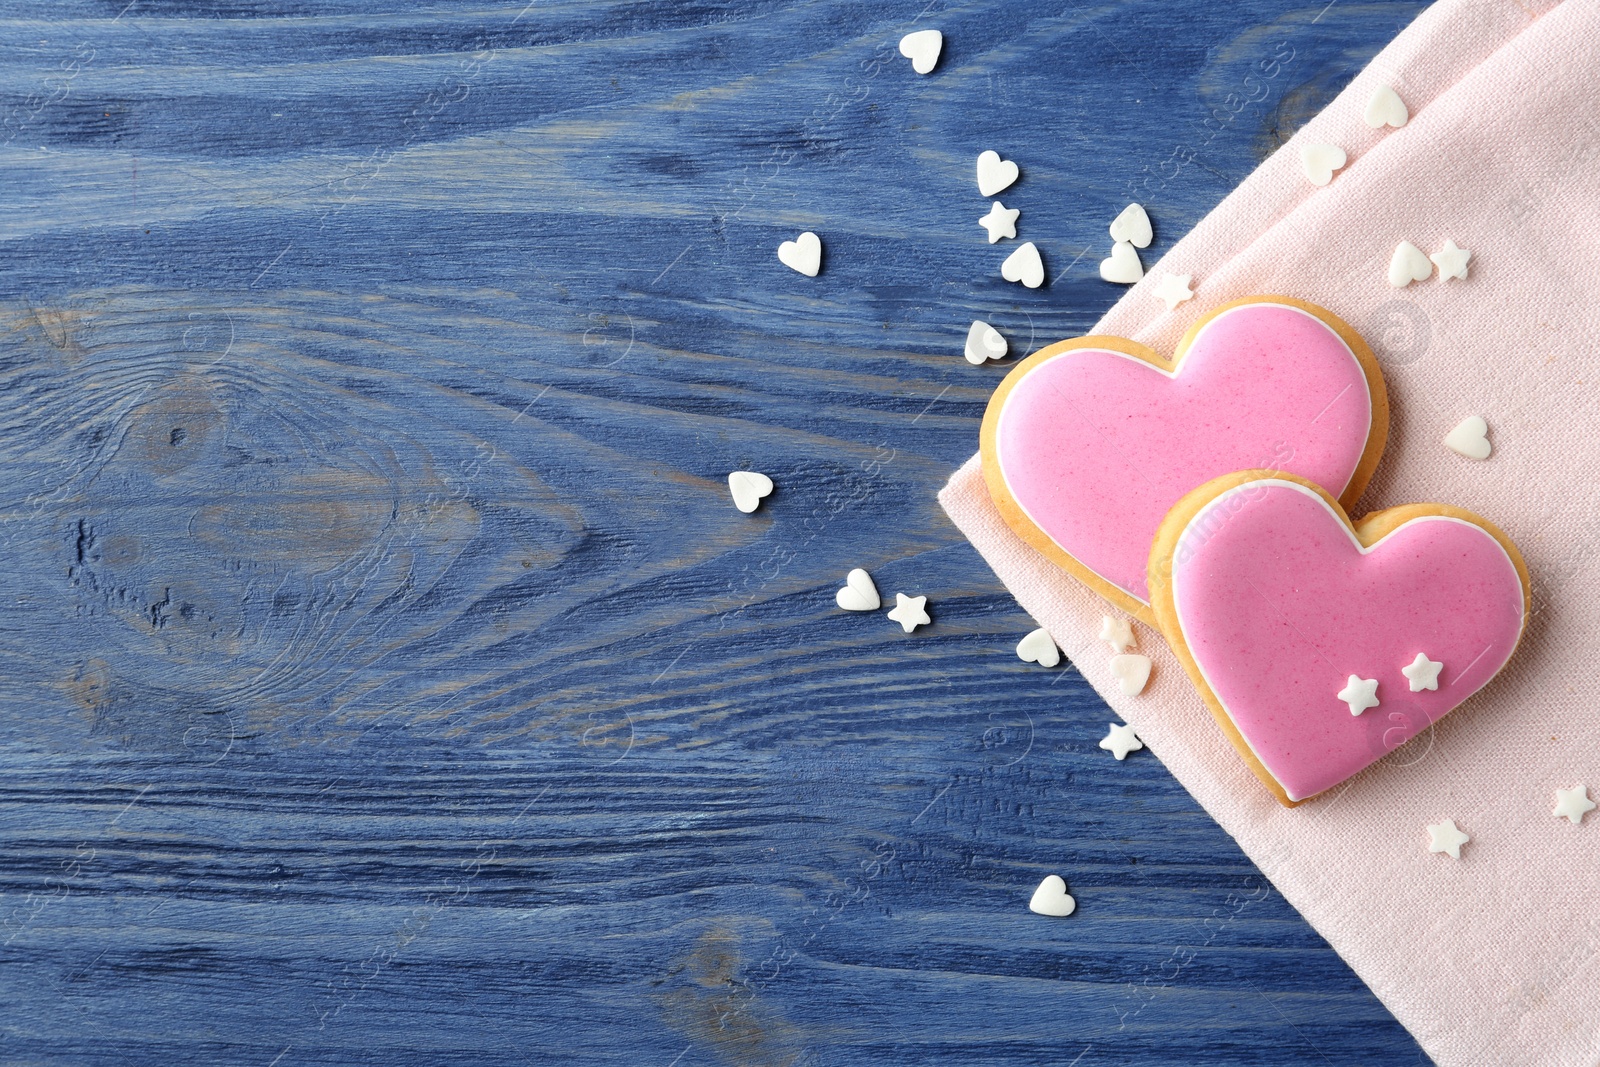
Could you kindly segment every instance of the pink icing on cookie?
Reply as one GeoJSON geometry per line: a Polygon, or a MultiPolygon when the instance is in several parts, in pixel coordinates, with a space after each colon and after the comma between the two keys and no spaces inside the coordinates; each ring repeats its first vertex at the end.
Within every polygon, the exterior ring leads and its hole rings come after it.
{"type": "Polygon", "coordinates": [[[999,467],[1011,495],[1034,525],[1074,558],[1112,584],[1147,602],[1146,562],[1152,540],[1168,509],[1189,491],[1215,477],[1238,470],[1268,468],[1299,474],[1341,496],[1361,461],[1372,425],[1373,404],[1363,367],[1339,334],[1316,316],[1287,304],[1252,303],[1225,310],[1201,328],[1174,373],[1109,349],[1070,349],[1033,367],[1011,388],[999,417],[995,442],[999,467]]]}
{"type": "Polygon", "coordinates": [[[1216,496],[1187,523],[1172,557],[1173,606],[1183,639],[1207,683],[1256,756],[1294,801],[1334,786],[1388,753],[1467,699],[1497,673],[1518,643],[1524,620],[1524,593],[1519,571],[1496,537],[1457,517],[1431,516],[1411,519],[1364,551],[1330,504],[1313,491],[1286,480],[1267,479],[1247,483],[1216,496]],[[1356,716],[1338,695],[1351,675],[1377,681],[1377,705],[1356,716]],[[1412,691],[1403,669],[1420,653],[1442,664],[1435,690],[1412,691]]]}

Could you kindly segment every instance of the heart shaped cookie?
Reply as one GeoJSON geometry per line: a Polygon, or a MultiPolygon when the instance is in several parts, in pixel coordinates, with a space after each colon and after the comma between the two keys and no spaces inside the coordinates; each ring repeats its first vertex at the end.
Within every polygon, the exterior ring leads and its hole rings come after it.
{"type": "Polygon", "coordinates": [[[1181,498],[1162,525],[1149,554],[1149,583],[1158,624],[1229,739],[1280,802],[1291,806],[1345,781],[1438,720],[1484,686],[1510,658],[1526,623],[1530,581],[1516,545],[1484,518],[1440,503],[1407,505],[1376,512],[1353,525],[1337,501],[1316,484],[1278,472],[1255,469],[1216,478],[1181,498]]]}
{"type": "Polygon", "coordinates": [[[1150,623],[1146,574],[1150,544],[1170,508],[1188,491],[1223,473],[1272,466],[1327,486],[1349,505],[1359,496],[1376,465],[1388,432],[1388,406],[1381,373],[1371,352],[1355,331],[1327,310],[1289,297],[1261,296],[1226,304],[1201,318],[1179,344],[1172,362],[1131,339],[1092,336],[1055,343],[1024,360],[1006,378],[989,403],[982,426],[981,449],[985,481],[1001,515],[1027,542],[1121,608],[1150,623]]]}

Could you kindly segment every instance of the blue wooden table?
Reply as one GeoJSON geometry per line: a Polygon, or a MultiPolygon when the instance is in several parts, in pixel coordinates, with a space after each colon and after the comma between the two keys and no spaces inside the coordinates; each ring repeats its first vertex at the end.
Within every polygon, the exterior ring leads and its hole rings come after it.
{"type": "Polygon", "coordinates": [[[1110,715],[1075,671],[1023,665],[1012,648],[1031,624],[938,508],[933,494],[974,448],[984,401],[1006,368],[960,358],[967,323],[985,317],[1024,350],[1085,330],[1122,291],[1097,279],[1108,222],[1129,199],[1150,208],[1158,256],[1417,14],[1419,3],[1169,2],[429,2],[347,0],[9,0],[1,13],[0,574],[0,1062],[7,1064],[636,1064],[640,1067],[789,1064],[1419,1064],[1416,1044],[1146,751],[1119,763],[1097,747],[1110,715]],[[971,167],[987,147],[1021,163],[1023,180],[1002,196],[1043,251],[1050,283],[1035,293],[1000,281],[971,167]],[[859,565],[884,589],[929,595],[934,624],[908,637],[881,616],[837,611],[833,591],[859,565]],[[810,280],[777,264],[776,245],[808,228],[827,245],[822,275],[810,280]],[[779,488],[753,516],[734,511],[723,479],[739,467],[768,472],[779,488]],[[1046,873],[1065,875],[1080,906],[1068,920],[1030,915],[1027,896],[1046,873]],[[903,33],[928,26],[947,35],[938,70],[920,78],[895,51],[903,33]]]}

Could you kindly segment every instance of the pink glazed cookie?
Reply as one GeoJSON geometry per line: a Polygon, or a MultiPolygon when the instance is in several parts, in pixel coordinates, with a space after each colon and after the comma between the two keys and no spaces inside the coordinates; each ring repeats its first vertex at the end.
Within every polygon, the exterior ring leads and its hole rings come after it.
{"type": "Polygon", "coordinates": [[[1169,513],[1152,546],[1147,577],[1157,622],[1227,736],[1280,802],[1291,806],[1343,782],[1431,725],[1487,684],[1512,655],[1526,623],[1530,581],[1521,554],[1501,531],[1471,512],[1441,504],[1410,504],[1373,513],[1356,526],[1325,489],[1281,472],[1257,470],[1222,476],[1187,494],[1169,513]]]}
{"type": "Polygon", "coordinates": [[[1036,352],[1011,372],[992,397],[982,426],[981,449],[985,481],[1001,515],[1032,546],[1127,612],[1153,624],[1145,573],[1150,544],[1169,509],[1188,491],[1220,475],[1244,469],[1274,467],[1327,486],[1348,506],[1360,495],[1378,462],[1388,433],[1388,406],[1382,375],[1369,348],[1352,328],[1327,310],[1288,296],[1256,296],[1220,306],[1196,323],[1180,342],[1171,361],[1135,341],[1095,335],[1061,342],[1036,352]]]}

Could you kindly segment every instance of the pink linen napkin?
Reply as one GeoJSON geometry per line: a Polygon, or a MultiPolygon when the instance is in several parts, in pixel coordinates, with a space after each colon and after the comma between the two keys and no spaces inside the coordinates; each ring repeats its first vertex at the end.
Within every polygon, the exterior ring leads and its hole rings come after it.
{"type": "Polygon", "coordinates": [[[1207,308],[1252,293],[1288,293],[1328,307],[1362,331],[1383,362],[1393,412],[1389,443],[1355,515],[1411,501],[1442,501],[1478,512],[1505,529],[1524,551],[1533,581],[1533,617],[1521,647],[1498,679],[1431,729],[1345,785],[1295,810],[1278,806],[1227,742],[1158,633],[1141,626],[1138,641],[1156,668],[1143,695],[1124,697],[1108,672],[1109,648],[1094,638],[1107,605],[1031,549],[1003,523],[990,501],[975,457],[953,476],[940,501],[1024,607],[1047,628],[1111,705],[1442,1065],[1600,1065],[1600,809],[1575,826],[1552,815],[1556,790],[1584,783],[1600,798],[1600,342],[1600,0],[1533,3],[1441,0],[1387,47],[1352,84],[1153,267],[1092,331],[1132,337],[1166,352],[1207,308]],[[1386,266],[1401,239],[1433,252],[1449,238],[1472,252],[1469,278],[1389,287],[1386,266]],[[1299,147],[1319,141],[1344,147],[1350,160],[1325,189],[1312,186],[1300,172],[1299,147]],[[1487,418],[1494,455],[1478,463],[1444,449],[1443,435],[1473,413],[1487,418]],[[1361,114],[1380,85],[1393,85],[1412,113],[1403,129],[1369,130],[1361,114]],[[1471,838],[1458,860],[1427,852],[1426,825],[1451,817],[1471,838]],[[1169,313],[1151,290],[1164,273],[1193,274],[1196,297],[1169,313]]]}

